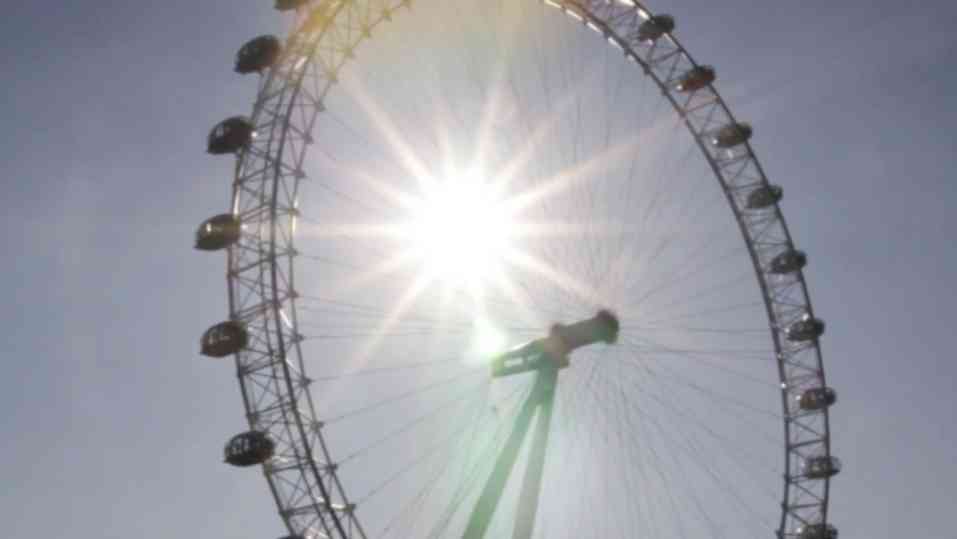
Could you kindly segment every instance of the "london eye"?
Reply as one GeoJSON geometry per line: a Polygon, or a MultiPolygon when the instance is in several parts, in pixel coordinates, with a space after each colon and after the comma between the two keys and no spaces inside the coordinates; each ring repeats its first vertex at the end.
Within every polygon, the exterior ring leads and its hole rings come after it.
{"type": "Polygon", "coordinates": [[[826,323],[814,313],[802,269],[814,260],[791,238],[782,212],[785,190],[766,175],[750,142],[764,129],[736,117],[719,94],[720,59],[691,56],[677,38],[681,21],[630,0],[278,0],[274,6],[290,22],[288,36],[255,35],[238,50],[234,70],[258,85],[251,112],[225,118],[209,131],[207,152],[236,160],[228,206],[201,223],[195,239],[198,250],[227,252],[228,307],[225,316],[201,335],[202,355],[234,359],[247,424],[226,442],[224,460],[235,467],[261,469],[289,538],[760,537],[834,539],[839,535],[828,515],[830,483],[842,466],[831,450],[828,412],[838,395],[826,382],[820,344],[826,323]]]}

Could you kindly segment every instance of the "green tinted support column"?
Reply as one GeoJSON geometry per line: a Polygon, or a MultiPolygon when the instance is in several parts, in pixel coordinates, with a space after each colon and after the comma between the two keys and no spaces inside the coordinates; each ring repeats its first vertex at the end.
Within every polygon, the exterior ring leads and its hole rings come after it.
{"type": "Polygon", "coordinates": [[[543,368],[537,373],[534,385],[516,420],[511,433],[495,464],[494,468],[476,504],[462,539],[484,539],[511,473],[536,411],[538,418],[522,486],[517,511],[513,539],[530,539],[533,530],[539,499],[558,372],[559,368],[543,368]]]}

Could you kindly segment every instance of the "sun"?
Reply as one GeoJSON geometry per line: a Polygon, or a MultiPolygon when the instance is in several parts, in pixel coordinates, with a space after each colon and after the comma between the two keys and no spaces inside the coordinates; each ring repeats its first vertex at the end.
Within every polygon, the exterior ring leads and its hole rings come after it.
{"type": "Polygon", "coordinates": [[[454,289],[466,288],[480,292],[502,269],[507,254],[512,247],[513,220],[501,190],[477,168],[453,172],[428,184],[421,196],[409,207],[411,225],[407,228],[410,246],[423,265],[423,270],[433,278],[454,289]]]}

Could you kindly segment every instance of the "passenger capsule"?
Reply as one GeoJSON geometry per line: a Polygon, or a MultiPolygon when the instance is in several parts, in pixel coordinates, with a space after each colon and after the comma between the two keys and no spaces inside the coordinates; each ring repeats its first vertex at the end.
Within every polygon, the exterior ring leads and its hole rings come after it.
{"type": "Polygon", "coordinates": [[[790,249],[774,257],[769,264],[769,272],[777,274],[787,274],[804,268],[807,262],[807,257],[805,253],[799,250],[794,249],[790,249]]]}
{"type": "Polygon", "coordinates": [[[783,196],[783,190],[780,186],[774,185],[767,185],[756,188],[748,196],[746,206],[749,209],[763,209],[772,206],[781,200],[783,196]]]}
{"type": "Polygon", "coordinates": [[[222,358],[238,352],[246,347],[248,343],[248,332],[242,323],[234,321],[225,321],[209,328],[201,338],[201,354],[212,358],[222,358]]]}
{"type": "Polygon", "coordinates": [[[715,81],[716,75],[714,68],[710,66],[703,65],[694,67],[685,73],[679,80],[676,89],[682,92],[688,92],[700,89],[715,81]]]}
{"type": "Polygon", "coordinates": [[[237,242],[240,238],[242,227],[240,219],[232,214],[221,214],[208,219],[201,224],[197,230],[195,236],[195,248],[200,250],[209,251],[213,251],[223,249],[237,242]]]}
{"type": "Polygon", "coordinates": [[[255,136],[254,127],[251,122],[244,117],[239,116],[226,119],[213,128],[208,137],[208,153],[216,155],[226,154],[235,152],[247,146],[255,136]]]}
{"type": "Polygon", "coordinates": [[[815,524],[807,524],[800,527],[795,530],[795,535],[800,539],[838,539],[838,530],[830,524],[817,523],[815,524]]]}
{"type": "Polygon", "coordinates": [[[742,144],[751,138],[753,131],[750,125],[746,123],[734,123],[725,126],[718,130],[711,138],[711,144],[719,148],[730,148],[742,144]]]}
{"type": "Polygon", "coordinates": [[[672,16],[665,14],[653,16],[642,23],[638,29],[638,40],[641,42],[655,41],[665,34],[673,31],[675,27],[675,22],[672,16]]]}
{"type": "Polygon", "coordinates": [[[281,50],[281,45],[279,39],[271,35],[264,35],[255,38],[249,41],[241,47],[237,54],[235,67],[235,71],[240,74],[247,74],[256,72],[260,72],[272,66],[278,58],[281,50]]]}
{"type": "Polygon", "coordinates": [[[247,467],[263,463],[273,456],[275,449],[275,445],[266,432],[256,431],[248,431],[237,435],[231,438],[224,448],[224,460],[229,464],[240,467],[247,467]]]}
{"type": "Polygon", "coordinates": [[[815,340],[823,334],[825,329],[825,324],[821,319],[814,318],[806,313],[802,318],[789,326],[786,331],[786,336],[789,341],[796,342],[815,340]]]}
{"type": "Polygon", "coordinates": [[[832,405],[836,402],[837,398],[836,392],[832,388],[826,387],[812,388],[805,391],[797,398],[799,406],[802,410],[810,411],[823,409],[832,405]]]}
{"type": "Polygon", "coordinates": [[[295,10],[300,8],[307,4],[310,0],[275,0],[275,9],[282,12],[287,11],[295,10]]]}
{"type": "Polygon", "coordinates": [[[807,478],[816,479],[823,479],[831,477],[839,473],[841,468],[841,462],[837,457],[822,456],[807,458],[802,465],[802,472],[807,478]]]}

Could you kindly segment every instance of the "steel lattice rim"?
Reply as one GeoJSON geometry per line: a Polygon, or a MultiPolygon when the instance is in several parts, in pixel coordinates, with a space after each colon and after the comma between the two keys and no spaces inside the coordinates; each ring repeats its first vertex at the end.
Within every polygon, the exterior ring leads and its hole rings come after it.
{"type": "MultiPolygon", "coordinates": [[[[284,466],[266,465],[265,473],[283,519],[293,534],[303,532],[302,522],[315,521],[328,536],[365,537],[323,441],[304,366],[297,323],[294,263],[297,253],[294,244],[299,182],[303,180],[302,166],[312,126],[323,109],[323,99],[356,46],[393,13],[409,3],[405,0],[348,0],[326,5],[320,2],[301,12],[279,63],[263,78],[252,118],[261,133],[267,133],[264,154],[252,149],[241,154],[236,169],[232,210],[261,235],[255,247],[231,247],[228,276],[231,317],[261,331],[266,350],[237,353],[236,365],[250,427],[261,427],[267,417],[282,417],[272,434],[298,462],[284,466]],[[255,394],[256,373],[266,370],[277,384],[271,390],[275,401],[264,406],[262,399],[269,391],[255,394]],[[309,10],[325,10],[327,25],[309,26],[309,10]],[[299,104],[312,106],[308,116],[295,118],[299,104]],[[290,496],[282,495],[283,485],[297,485],[290,496]],[[282,105],[270,112],[270,103],[282,105]],[[310,90],[309,82],[321,83],[310,90]]],[[[771,333],[778,356],[785,431],[785,480],[779,536],[789,536],[799,525],[827,521],[829,479],[807,483],[798,467],[803,457],[812,454],[831,455],[827,408],[815,413],[802,412],[793,403],[805,388],[826,387],[819,343],[795,346],[787,342],[783,332],[803,314],[814,316],[803,275],[799,270],[792,280],[782,280],[767,271],[772,257],[795,247],[778,204],[756,216],[744,208],[744,196],[756,187],[770,185],[748,142],[743,151],[729,160],[717,155],[705,144],[705,138],[716,128],[736,120],[711,85],[686,97],[672,90],[673,77],[697,65],[677,40],[668,34],[666,43],[636,43],[634,36],[638,24],[652,14],[642,4],[596,0],[545,0],[550,4],[580,19],[624,51],[660,88],[697,142],[726,194],[748,248],[766,305],[771,333]]]]}

